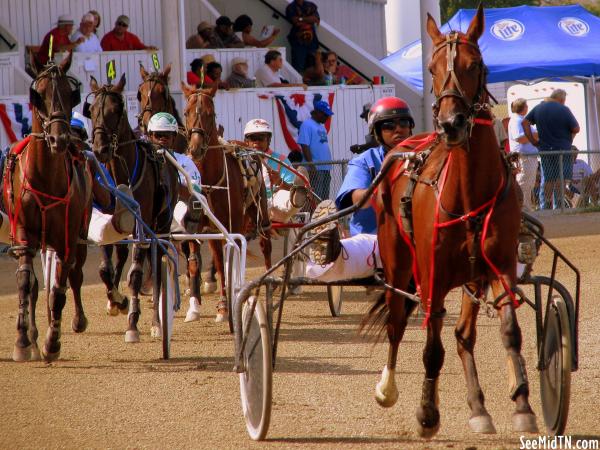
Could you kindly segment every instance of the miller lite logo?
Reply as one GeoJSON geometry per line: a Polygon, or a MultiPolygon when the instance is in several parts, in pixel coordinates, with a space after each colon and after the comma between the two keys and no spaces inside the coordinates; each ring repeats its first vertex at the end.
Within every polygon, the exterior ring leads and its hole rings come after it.
{"type": "Polygon", "coordinates": [[[561,30],[566,33],[572,36],[577,37],[582,37],[586,36],[589,32],[589,25],[584,21],[580,19],[572,17],[564,17],[559,21],[558,25],[561,30]]]}
{"type": "Polygon", "coordinates": [[[493,36],[500,40],[508,41],[512,41],[520,39],[523,35],[525,31],[525,26],[520,22],[516,20],[512,19],[504,19],[495,22],[492,26],[490,30],[493,36]]]}
{"type": "Polygon", "coordinates": [[[402,58],[406,59],[410,59],[421,58],[422,50],[422,45],[419,41],[402,52],[402,58]]]}

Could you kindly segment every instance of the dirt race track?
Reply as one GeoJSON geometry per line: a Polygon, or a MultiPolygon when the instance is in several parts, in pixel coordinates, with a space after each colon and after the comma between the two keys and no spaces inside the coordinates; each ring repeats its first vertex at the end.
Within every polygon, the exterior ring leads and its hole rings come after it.
{"type": "MultiPolygon", "coordinates": [[[[357,335],[357,325],[372,299],[361,288],[345,294],[342,318],[331,318],[323,289],[314,289],[287,300],[273,391],[274,406],[268,440],[259,444],[248,440],[240,406],[238,377],[233,372],[233,342],[225,324],[214,324],[215,297],[204,298],[201,322],[184,324],[185,308],[176,315],[171,361],[161,361],[161,343],[149,337],[150,318],[149,303],[142,302],[141,344],[124,344],[125,316],[109,317],[105,314],[105,295],[96,271],[99,252],[91,248],[83,294],[89,324],[87,332],[77,336],[69,328],[73,308],[69,297],[64,314],[61,360],[48,366],[41,362],[19,363],[11,362],[17,306],[15,291],[15,262],[5,257],[0,258],[0,412],[0,449],[51,448],[447,448],[519,448],[519,435],[512,432],[510,422],[513,406],[508,397],[504,350],[499,339],[499,320],[480,316],[476,352],[480,379],[498,434],[478,437],[469,431],[465,384],[453,334],[459,304],[456,291],[447,300],[448,316],[443,336],[447,358],[440,378],[441,430],[433,440],[425,442],[416,435],[414,415],[420,395],[423,372],[421,357],[426,333],[420,328],[421,317],[411,321],[400,348],[397,380],[401,398],[393,408],[381,409],[374,400],[374,387],[386,360],[387,344],[374,345],[357,335]]],[[[600,213],[545,218],[547,233],[582,272],[582,304],[580,314],[580,369],[572,375],[571,405],[566,433],[577,438],[597,438],[600,434],[600,334],[597,326],[600,315],[600,221],[600,213]]],[[[519,310],[531,388],[531,401],[543,434],[543,427],[536,360],[534,314],[526,305],[519,310]]],[[[38,309],[41,343],[46,330],[45,294],[41,291],[38,309]]],[[[549,273],[549,253],[545,250],[536,263],[537,273],[549,273]]],[[[250,258],[249,278],[261,273],[259,258],[250,258]]],[[[568,285],[573,281],[562,268],[558,277],[568,285]]]]}

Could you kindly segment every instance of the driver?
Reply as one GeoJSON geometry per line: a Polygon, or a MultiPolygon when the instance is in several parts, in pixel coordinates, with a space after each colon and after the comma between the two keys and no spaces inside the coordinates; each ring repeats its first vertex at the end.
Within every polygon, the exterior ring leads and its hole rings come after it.
{"type": "MultiPolygon", "coordinates": [[[[373,104],[368,115],[369,132],[373,135],[379,145],[368,149],[351,160],[348,166],[348,170],[335,201],[325,200],[318,205],[313,214],[313,221],[334,213],[339,209],[344,209],[359,201],[380,171],[385,154],[411,135],[415,124],[408,103],[397,97],[384,97],[373,104]]],[[[310,262],[307,266],[307,276],[325,281],[368,277],[373,274],[375,268],[381,265],[378,248],[376,215],[370,204],[366,203],[363,208],[355,212],[350,221],[350,238],[340,240],[339,224],[331,222],[313,230],[313,234],[328,230],[322,237],[311,244],[309,255],[310,262]]]]}

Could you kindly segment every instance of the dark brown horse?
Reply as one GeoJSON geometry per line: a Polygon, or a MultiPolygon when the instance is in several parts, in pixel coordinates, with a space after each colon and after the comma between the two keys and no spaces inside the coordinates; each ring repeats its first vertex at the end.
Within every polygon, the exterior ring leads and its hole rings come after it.
{"type": "Polygon", "coordinates": [[[11,224],[12,247],[9,252],[18,259],[17,280],[19,295],[19,311],[17,319],[17,336],[12,357],[16,362],[40,358],[37,342],[38,333],[35,321],[35,307],[38,294],[38,283],[33,268],[33,259],[40,248],[52,247],[58,258],[54,283],[49,299],[49,326],[42,351],[45,361],[52,361],[60,356],[62,311],[65,304],[68,279],[73,292],[75,303],[75,316],[72,322],[72,329],[77,332],[84,331],[87,323],[81,301],[82,269],[87,253],[87,247],[79,241],[86,238],[91,209],[91,175],[81,154],[70,143],[70,121],[72,108],[80,102],[79,83],[66,75],[71,63],[71,53],[58,66],[52,62],[42,68],[37,68],[37,75],[30,89],[30,100],[32,107],[32,132],[26,145],[17,146],[8,157],[3,188],[3,199],[11,224]]]}
{"type": "MultiPolygon", "coordinates": [[[[189,145],[188,151],[201,173],[203,188],[212,211],[229,232],[243,234],[249,237],[259,234],[260,244],[267,268],[271,268],[271,255],[270,224],[263,184],[253,195],[247,186],[247,182],[240,166],[241,162],[233,152],[233,146],[224,146],[219,141],[214,102],[216,87],[209,89],[194,89],[182,83],[182,89],[187,100],[185,112],[185,122],[189,145]]],[[[223,253],[222,243],[211,240],[209,243],[215,265],[221,281],[221,298],[217,307],[217,321],[227,320],[228,310],[226,304],[223,253]]],[[[212,228],[210,223],[206,222],[201,226],[212,228]]],[[[255,180],[261,184],[263,180],[255,180]]]]}
{"type": "MultiPolygon", "coordinates": [[[[478,380],[474,354],[479,297],[491,286],[499,312],[501,337],[507,356],[511,400],[517,402],[512,424],[515,431],[537,432],[535,416],[528,402],[529,390],[524,361],[521,355],[521,333],[515,313],[516,300],[512,289],[516,284],[517,241],[520,223],[520,210],[514,182],[496,142],[485,86],[485,67],[477,42],[484,29],[483,9],[480,7],[467,32],[442,35],[432,17],[428,16],[427,29],[434,45],[430,66],[436,102],[433,108],[438,136],[422,155],[426,163],[405,171],[404,163],[397,161],[381,184],[376,198],[379,242],[385,277],[395,288],[406,290],[413,272],[425,314],[427,340],[423,355],[425,370],[421,402],[416,414],[419,434],[424,437],[432,437],[439,430],[438,379],[444,360],[444,350],[440,336],[445,313],[444,300],[450,289],[464,285],[471,294],[463,294],[461,313],[455,331],[458,349],[465,373],[471,417],[468,423],[474,432],[493,433],[495,429],[491,418],[484,405],[484,396],[478,380]],[[409,226],[412,217],[412,234],[409,226]]],[[[396,291],[388,289],[371,311],[369,319],[384,316],[390,344],[388,361],[376,390],[376,399],[384,407],[392,406],[399,396],[394,380],[398,347],[415,304],[396,291]]]]}
{"type": "MultiPolygon", "coordinates": [[[[173,166],[158,156],[150,144],[137,140],[129,124],[124,100],[122,94],[125,84],[124,74],[116,85],[99,86],[93,77],[89,85],[95,97],[89,109],[93,127],[92,148],[100,162],[105,163],[116,185],[123,184],[129,186],[135,199],[139,203],[142,220],[158,234],[170,232],[173,209],[177,199],[177,188],[178,176],[173,166]]],[[[132,297],[129,303],[128,326],[125,336],[126,342],[139,342],[139,333],[137,325],[141,311],[139,297],[143,273],[143,264],[148,252],[147,246],[135,244],[133,251],[133,260],[129,275],[129,286],[132,297]]],[[[104,251],[101,275],[107,286],[110,301],[114,303],[121,300],[110,296],[111,287],[118,286],[118,278],[112,281],[116,284],[109,286],[111,276],[102,273],[112,274],[111,252],[104,251]]],[[[155,300],[151,333],[154,338],[160,336],[160,326],[158,302],[158,296],[154,295],[155,300]]],[[[119,254],[118,269],[119,279],[124,261],[119,254]]],[[[126,305],[116,304],[118,309],[123,309],[126,305]]],[[[155,271],[155,277],[160,277],[160,271],[155,271]]]]}

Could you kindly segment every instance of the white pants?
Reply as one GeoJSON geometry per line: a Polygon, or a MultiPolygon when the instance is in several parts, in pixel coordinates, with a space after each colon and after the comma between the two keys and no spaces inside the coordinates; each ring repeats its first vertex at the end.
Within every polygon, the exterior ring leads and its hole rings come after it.
{"type": "Polygon", "coordinates": [[[0,226],[0,243],[11,244],[10,233],[10,225],[8,216],[4,213],[5,212],[0,211],[0,215],[1,217],[2,223],[0,226]]]}
{"type": "Polygon", "coordinates": [[[520,158],[521,169],[516,176],[516,180],[522,190],[524,199],[523,204],[524,211],[533,211],[532,196],[532,192],[535,186],[536,178],[537,175],[538,159],[536,155],[521,155],[520,158]]]}
{"type": "Polygon", "coordinates": [[[285,223],[289,222],[290,218],[296,214],[300,209],[293,207],[290,199],[291,197],[289,190],[279,189],[268,201],[268,205],[269,215],[271,220],[277,222],[285,223]]]}
{"type": "Polygon", "coordinates": [[[112,223],[112,215],[103,213],[95,208],[93,208],[89,227],[87,239],[99,245],[108,245],[119,241],[128,237],[128,234],[119,233],[112,223]]]}
{"type": "Polygon", "coordinates": [[[324,266],[308,262],[306,272],[307,277],[329,282],[350,279],[366,278],[372,275],[377,267],[381,267],[378,243],[376,235],[368,234],[359,234],[352,237],[341,240],[342,250],[339,256],[335,261],[324,266]]]}
{"type": "Polygon", "coordinates": [[[187,211],[187,204],[182,201],[178,201],[174,209],[173,214],[173,218],[171,226],[171,232],[187,233],[184,224],[184,217],[187,211]]]}

